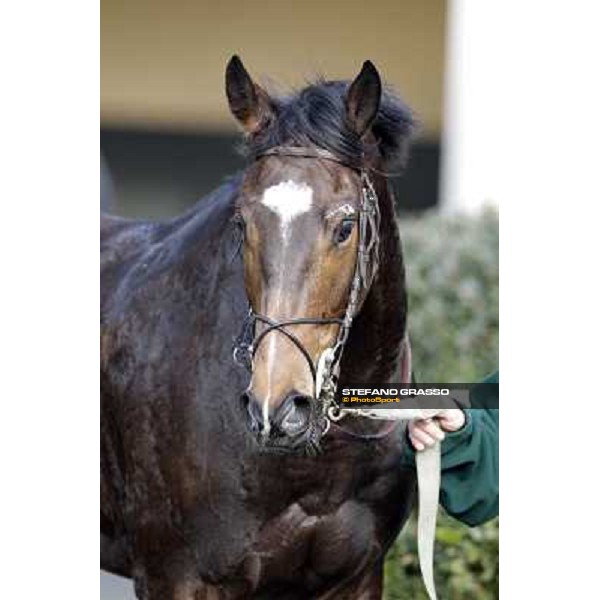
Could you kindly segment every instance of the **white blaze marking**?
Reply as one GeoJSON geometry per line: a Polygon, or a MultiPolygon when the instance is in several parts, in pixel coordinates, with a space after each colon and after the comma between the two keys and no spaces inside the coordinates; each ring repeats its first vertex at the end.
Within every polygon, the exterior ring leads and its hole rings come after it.
{"type": "Polygon", "coordinates": [[[264,437],[268,437],[270,432],[269,406],[270,402],[270,393],[265,400],[262,408],[263,416],[263,433],[262,431],[264,437]]]}
{"type": "MultiPolygon", "coordinates": [[[[278,277],[274,306],[275,310],[279,310],[282,300],[284,272],[286,263],[290,225],[296,217],[309,211],[312,206],[313,196],[313,189],[305,183],[298,183],[288,180],[270,187],[265,190],[261,201],[263,205],[271,210],[279,217],[283,242],[278,277]]],[[[267,385],[269,390],[271,385],[271,377],[275,364],[277,342],[280,341],[277,332],[270,332],[267,350],[267,385]]],[[[263,411],[264,435],[268,435],[270,429],[269,412],[270,392],[264,400],[263,411]]]]}
{"type": "Polygon", "coordinates": [[[309,211],[312,205],[313,191],[311,187],[303,183],[299,184],[291,180],[288,180],[268,188],[263,192],[262,204],[277,214],[280,220],[284,241],[289,230],[289,225],[296,217],[309,211]]]}

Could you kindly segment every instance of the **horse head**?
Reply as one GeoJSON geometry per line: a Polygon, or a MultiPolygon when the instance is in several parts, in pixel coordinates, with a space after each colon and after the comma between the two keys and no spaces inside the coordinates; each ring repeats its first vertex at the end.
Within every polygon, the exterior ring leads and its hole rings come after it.
{"type": "MultiPolygon", "coordinates": [[[[392,120],[389,110],[381,111],[383,87],[377,70],[368,60],[353,82],[320,82],[289,98],[273,98],[252,79],[237,56],[227,64],[226,89],[230,109],[246,133],[246,147],[250,160],[236,202],[236,221],[242,233],[245,282],[252,335],[249,360],[252,374],[249,386],[241,398],[248,425],[265,446],[294,451],[317,445],[328,424],[322,391],[324,385],[331,392],[339,374],[339,365],[352,321],[365,301],[379,264],[380,215],[377,197],[370,176],[385,168],[390,124],[400,128],[399,110],[392,120]]],[[[404,111],[402,126],[408,129],[410,120],[404,111]]]]}

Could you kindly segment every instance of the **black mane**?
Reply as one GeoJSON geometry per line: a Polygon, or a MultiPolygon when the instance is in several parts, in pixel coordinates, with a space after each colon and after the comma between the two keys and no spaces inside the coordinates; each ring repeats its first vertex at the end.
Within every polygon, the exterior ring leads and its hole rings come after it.
{"type": "MultiPolygon", "coordinates": [[[[263,130],[247,139],[243,149],[245,153],[252,157],[259,155],[272,147],[283,145],[320,147],[330,151],[349,164],[358,165],[362,164],[362,157],[372,151],[347,125],[346,118],[345,98],[350,82],[346,81],[320,81],[287,98],[272,98],[275,116],[263,130]]],[[[379,111],[371,129],[376,139],[377,148],[385,172],[396,172],[405,165],[410,139],[415,127],[415,121],[408,106],[387,88],[382,95],[379,111]]]]}

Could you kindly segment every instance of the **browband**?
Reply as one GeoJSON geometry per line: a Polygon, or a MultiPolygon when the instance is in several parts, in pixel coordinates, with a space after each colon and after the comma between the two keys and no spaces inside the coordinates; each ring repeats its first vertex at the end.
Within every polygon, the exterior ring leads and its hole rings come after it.
{"type": "Polygon", "coordinates": [[[288,156],[300,158],[309,158],[326,160],[340,164],[346,167],[360,172],[364,168],[359,165],[353,165],[335,155],[331,152],[322,148],[314,147],[282,146],[276,146],[256,154],[254,158],[259,159],[268,156],[288,156]]]}

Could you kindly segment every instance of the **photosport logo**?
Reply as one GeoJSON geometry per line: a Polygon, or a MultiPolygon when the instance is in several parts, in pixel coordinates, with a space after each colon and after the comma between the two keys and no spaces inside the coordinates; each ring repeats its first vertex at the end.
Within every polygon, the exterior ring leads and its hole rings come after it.
{"type": "Polygon", "coordinates": [[[498,384],[432,384],[428,383],[416,384],[391,383],[379,385],[359,383],[347,384],[343,383],[336,389],[336,401],[338,406],[349,409],[356,408],[400,409],[421,408],[441,409],[446,408],[498,408],[498,384]]]}

